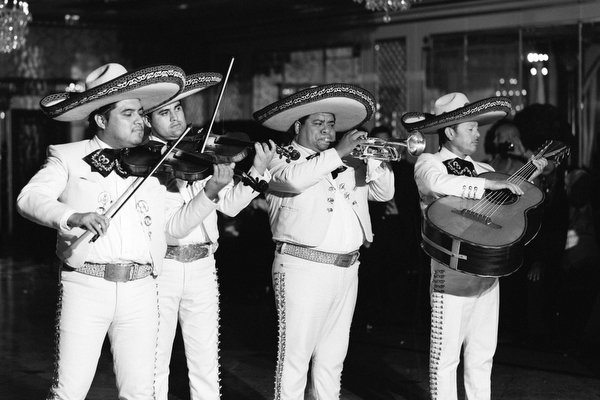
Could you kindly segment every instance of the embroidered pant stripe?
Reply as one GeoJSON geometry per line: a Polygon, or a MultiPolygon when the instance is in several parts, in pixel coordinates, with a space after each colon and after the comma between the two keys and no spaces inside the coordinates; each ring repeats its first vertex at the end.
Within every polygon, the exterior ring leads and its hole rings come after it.
{"type": "Polygon", "coordinates": [[[460,361],[461,349],[463,353],[464,384],[467,399],[489,400],[491,395],[491,374],[493,357],[496,349],[499,305],[499,287],[498,280],[494,278],[483,278],[467,275],[442,266],[438,263],[432,261],[431,296],[430,377],[430,392],[432,400],[457,400],[457,368],[460,361]]]}
{"type": "Polygon", "coordinates": [[[52,389],[50,398],[64,400],[83,400],[89,390],[94,376],[104,340],[107,334],[110,340],[116,381],[120,397],[130,400],[145,400],[154,398],[154,381],[158,323],[159,316],[156,281],[151,277],[124,283],[113,283],[100,278],[72,272],[63,271],[61,277],[63,289],[58,326],[59,332],[57,366],[57,379],[52,389]],[[147,306],[155,303],[155,307],[147,306]]]}
{"type": "Polygon", "coordinates": [[[189,263],[183,263],[168,258],[164,262],[162,272],[158,279],[159,285],[159,299],[161,310],[157,368],[157,400],[166,400],[168,396],[169,365],[178,322],[180,324],[184,344],[190,389],[190,400],[215,400],[220,398],[219,332],[219,299],[218,280],[214,257],[208,257],[189,263]]]}
{"type": "Polygon", "coordinates": [[[315,397],[324,400],[339,400],[340,384],[343,365],[349,342],[349,332],[355,305],[358,285],[358,262],[348,268],[304,260],[287,254],[276,254],[273,265],[273,277],[280,322],[280,337],[276,384],[276,399],[287,400],[303,400],[307,381],[307,374],[310,364],[312,383],[315,397]]]}

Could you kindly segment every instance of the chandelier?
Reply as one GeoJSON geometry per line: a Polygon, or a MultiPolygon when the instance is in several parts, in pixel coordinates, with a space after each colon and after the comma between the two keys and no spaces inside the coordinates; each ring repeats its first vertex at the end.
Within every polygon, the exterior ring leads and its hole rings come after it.
{"type": "Polygon", "coordinates": [[[422,0],[353,0],[354,2],[361,3],[364,1],[366,9],[373,11],[382,11],[385,13],[383,17],[383,22],[387,23],[391,21],[390,12],[401,12],[406,11],[411,8],[412,3],[416,3],[422,0]]]}
{"type": "Polygon", "coordinates": [[[0,53],[8,53],[24,45],[25,41],[25,37],[28,31],[27,26],[31,19],[27,2],[14,0],[12,2],[8,0],[0,0],[0,53]]]}

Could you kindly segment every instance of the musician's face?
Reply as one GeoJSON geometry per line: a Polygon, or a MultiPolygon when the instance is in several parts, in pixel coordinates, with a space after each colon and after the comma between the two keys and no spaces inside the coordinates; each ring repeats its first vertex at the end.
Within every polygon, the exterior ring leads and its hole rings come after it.
{"type": "Polygon", "coordinates": [[[143,110],[139,99],[129,99],[117,102],[114,109],[111,110],[107,119],[101,118],[101,121],[96,120],[102,130],[98,134],[99,138],[114,148],[134,147],[140,144],[144,138],[144,125],[142,117],[143,110]]]}
{"type": "Polygon", "coordinates": [[[449,140],[447,143],[452,152],[462,157],[473,154],[477,149],[479,142],[480,135],[477,122],[470,121],[455,125],[453,128],[447,128],[446,134],[450,135],[449,140]]]}
{"type": "Polygon", "coordinates": [[[157,110],[151,113],[149,117],[149,121],[152,129],[152,133],[157,136],[166,141],[176,140],[185,131],[187,124],[183,108],[180,101],[176,101],[157,110]]]}
{"type": "Polygon", "coordinates": [[[330,113],[316,113],[308,116],[304,123],[296,122],[295,125],[295,130],[297,134],[297,140],[299,144],[314,151],[319,152],[327,150],[336,139],[335,124],[335,116],[330,113]]]}

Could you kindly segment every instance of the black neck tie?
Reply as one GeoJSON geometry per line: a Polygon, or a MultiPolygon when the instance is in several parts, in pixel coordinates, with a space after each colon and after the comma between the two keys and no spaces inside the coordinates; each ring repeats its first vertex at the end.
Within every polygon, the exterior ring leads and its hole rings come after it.
{"type": "Polygon", "coordinates": [[[89,154],[82,159],[91,166],[91,170],[99,173],[104,177],[106,177],[113,171],[123,178],[130,176],[127,171],[123,169],[120,161],[121,155],[124,149],[109,149],[99,149],[89,154]]]}
{"type": "Polygon", "coordinates": [[[445,160],[443,162],[446,167],[449,174],[463,176],[467,176],[472,177],[476,176],[475,169],[473,163],[471,162],[457,157],[457,158],[445,160]]]}

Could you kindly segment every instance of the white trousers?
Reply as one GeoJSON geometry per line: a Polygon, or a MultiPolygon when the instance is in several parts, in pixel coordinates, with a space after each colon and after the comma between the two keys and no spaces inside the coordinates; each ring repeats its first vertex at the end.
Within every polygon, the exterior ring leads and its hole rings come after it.
{"type": "Polygon", "coordinates": [[[168,394],[169,367],[174,339],[178,322],[180,323],[184,345],[189,379],[191,400],[211,400],[220,398],[218,349],[219,345],[219,295],[215,260],[213,255],[190,263],[183,263],[170,259],[165,259],[159,281],[160,320],[157,361],[156,390],[158,400],[167,400],[168,394]]]}
{"type": "Polygon", "coordinates": [[[343,364],[349,344],[349,333],[357,296],[359,262],[347,268],[312,262],[291,256],[276,253],[272,269],[273,281],[279,324],[278,356],[275,381],[275,400],[303,400],[306,386],[308,369],[312,357],[311,372],[312,387],[316,400],[339,400],[343,364]]]}
{"type": "Polygon", "coordinates": [[[499,282],[497,278],[484,278],[457,272],[432,260],[431,267],[431,284],[430,288],[431,304],[430,373],[430,391],[432,400],[457,400],[457,371],[462,347],[463,353],[464,386],[467,400],[489,400],[491,396],[491,376],[493,357],[496,349],[499,311],[499,282]]]}
{"type": "Polygon", "coordinates": [[[151,276],[139,280],[122,283],[110,282],[100,278],[64,270],[61,274],[62,292],[58,315],[57,359],[56,364],[57,371],[48,399],[59,400],[84,400],[93,381],[104,340],[108,332],[111,347],[119,399],[124,400],[151,400],[155,399],[153,385],[155,368],[156,346],[158,323],[158,305],[156,280],[151,276]]]}

